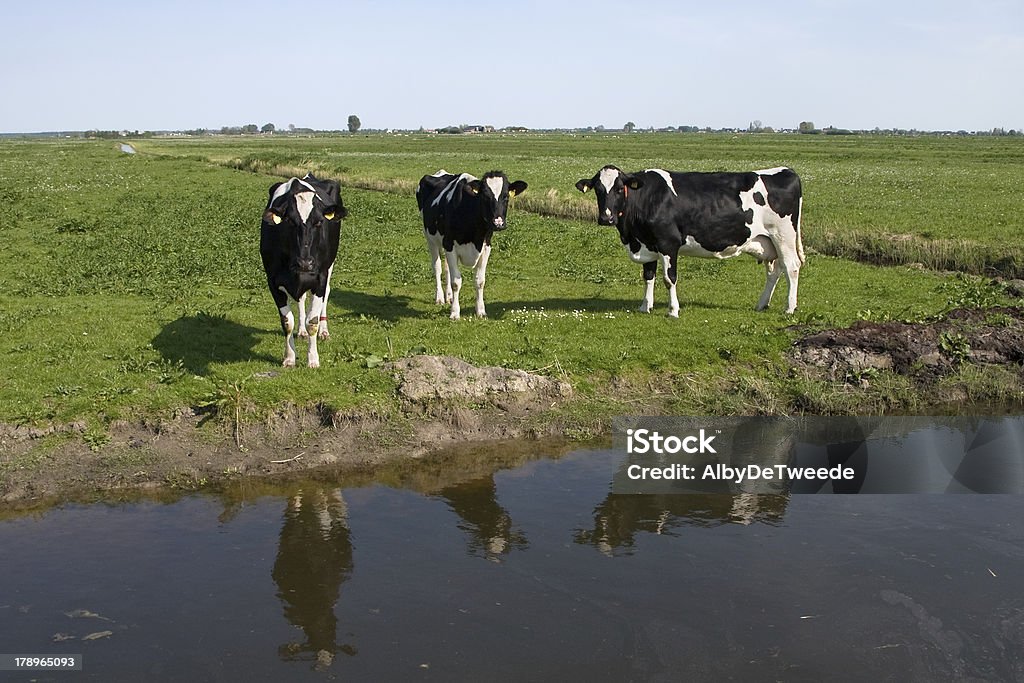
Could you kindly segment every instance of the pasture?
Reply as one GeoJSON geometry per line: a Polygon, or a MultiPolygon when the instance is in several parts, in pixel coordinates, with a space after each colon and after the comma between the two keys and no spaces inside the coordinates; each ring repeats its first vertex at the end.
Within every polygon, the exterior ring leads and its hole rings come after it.
{"type": "MultiPolygon", "coordinates": [[[[617,134],[444,137],[229,138],[138,141],[138,155],[124,154],[110,141],[0,141],[0,196],[3,200],[0,331],[0,422],[14,426],[85,421],[87,442],[100,449],[114,421],[160,422],[187,406],[257,422],[286,406],[319,406],[344,415],[400,416],[393,378],[380,367],[389,359],[422,353],[459,356],[474,364],[520,368],[570,380],[577,397],[552,411],[581,425],[657,402],[665,411],[725,414],[809,410],[828,412],[906,410],[928,404],[900,377],[877,377],[868,392],[817,383],[790,372],[783,355],[799,331],[849,325],[856,320],[921,320],[957,305],[1011,303],[1000,288],[973,276],[953,276],[916,265],[877,266],[828,254],[896,252],[909,244],[922,251],[891,260],[926,262],[930,252],[967,271],[1016,273],[1023,261],[1017,236],[1024,207],[1024,143],[1018,139],[617,134]],[[626,260],[614,230],[593,222],[593,195],[580,196],[572,186],[607,162],[630,170],[658,166],[682,170],[743,170],[789,164],[803,177],[807,265],[801,274],[799,311],[783,316],[784,281],[767,313],[754,313],[764,269],[751,259],[680,261],[680,319],[666,319],[667,297],[659,276],[653,315],[634,313],[642,293],[640,267],[626,260]],[[259,221],[270,184],[293,169],[340,178],[350,217],[344,224],[328,312],[333,337],[320,346],[321,369],[304,369],[305,343],[299,343],[300,368],[282,370],[283,337],[258,257],[259,221]],[[488,320],[468,316],[454,324],[433,300],[432,277],[412,188],[421,175],[441,168],[478,174],[497,167],[531,186],[510,204],[508,229],[496,235],[487,284],[488,320]]],[[[471,314],[472,286],[468,280],[462,299],[471,314]]]]}

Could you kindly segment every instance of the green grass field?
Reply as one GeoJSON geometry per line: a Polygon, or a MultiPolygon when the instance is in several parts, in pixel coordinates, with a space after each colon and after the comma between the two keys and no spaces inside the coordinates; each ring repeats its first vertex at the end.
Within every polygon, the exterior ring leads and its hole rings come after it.
{"type": "Polygon", "coordinates": [[[846,325],[859,318],[922,319],[958,303],[1001,301],[998,290],[983,281],[901,266],[882,267],[812,252],[801,276],[800,307],[795,317],[782,315],[783,281],[769,313],[752,311],[763,283],[763,268],[748,258],[719,263],[689,258],[680,265],[680,320],[666,319],[667,295],[659,284],[652,316],[633,312],[642,294],[640,267],[626,260],[613,230],[588,221],[538,214],[527,199],[592,213],[572,184],[610,161],[624,168],[744,169],[791,165],[804,177],[806,246],[828,252],[851,236],[888,245],[891,235],[911,235],[922,243],[937,241],[976,271],[1020,252],[1016,235],[1024,203],[1024,143],[1016,139],[915,139],[633,134],[614,136],[239,138],[141,141],[136,155],[122,154],[114,142],[0,141],[0,197],[7,212],[0,222],[5,257],[0,265],[0,358],[0,423],[36,424],[84,419],[100,430],[111,421],[156,419],[184,406],[244,404],[248,415],[262,416],[283,405],[323,404],[335,410],[387,414],[397,410],[393,380],[376,366],[381,360],[416,353],[453,354],[473,362],[528,369],[569,378],[583,400],[599,401],[614,379],[645,393],[660,392],[678,409],[728,413],[793,409],[805,388],[789,378],[781,355],[794,340],[793,324],[817,327],[846,325]],[[332,338],[321,346],[321,370],[279,368],[284,342],[258,255],[259,220],[275,170],[295,167],[341,177],[350,217],[344,224],[329,309],[332,338]],[[433,300],[433,282],[412,189],[419,176],[441,168],[478,174],[497,167],[531,184],[509,209],[510,228],[496,236],[487,285],[488,320],[472,317],[472,279],[463,290],[464,319],[454,324],[433,300]]]}

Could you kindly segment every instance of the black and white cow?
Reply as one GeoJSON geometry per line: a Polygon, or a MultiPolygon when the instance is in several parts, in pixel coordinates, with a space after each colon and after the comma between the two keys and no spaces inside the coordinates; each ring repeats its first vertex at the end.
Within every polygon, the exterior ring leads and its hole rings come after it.
{"type": "Polygon", "coordinates": [[[679,306],[676,288],[678,255],[723,259],[746,253],[755,257],[766,265],[766,282],[756,310],[766,310],[781,273],[786,275],[788,286],[787,314],[796,310],[799,271],[805,260],[800,229],[802,198],[800,178],[789,168],[776,168],[754,172],[728,173],[673,172],[657,169],[628,174],[609,164],[592,178],[579,180],[575,185],[582,193],[593,188],[597,197],[599,224],[617,227],[621,241],[633,262],[642,263],[646,289],[639,311],[648,312],[653,308],[653,293],[658,261],[663,263],[663,276],[670,295],[669,316],[678,317],[679,306]]]}
{"type": "Polygon", "coordinates": [[[503,171],[489,171],[481,180],[465,173],[457,175],[441,170],[434,174],[423,177],[416,192],[417,203],[423,219],[425,235],[435,278],[435,303],[440,304],[451,303],[451,320],[460,319],[459,293],[462,285],[460,263],[475,270],[476,298],[476,316],[485,317],[484,288],[493,232],[506,229],[506,215],[509,198],[527,189],[527,183],[520,181],[510,182],[503,171]],[[441,286],[442,265],[440,254],[444,250],[447,269],[444,291],[441,286]]]}
{"type": "Polygon", "coordinates": [[[316,339],[328,337],[326,306],[330,291],[330,279],[339,246],[341,220],[348,215],[340,195],[340,184],[333,180],[319,180],[308,173],[303,179],[295,178],[271,186],[267,205],[262,218],[260,249],[269,287],[280,314],[281,324],[286,337],[286,346],[283,366],[295,366],[296,354],[293,332],[296,326],[289,300],[299,301],[299,337],[309,337],[308,365],[313,368],[320,367],[316,339]],[[307,293],[312,293],[312,301],[307,315],[305,303],[307,293]]]}

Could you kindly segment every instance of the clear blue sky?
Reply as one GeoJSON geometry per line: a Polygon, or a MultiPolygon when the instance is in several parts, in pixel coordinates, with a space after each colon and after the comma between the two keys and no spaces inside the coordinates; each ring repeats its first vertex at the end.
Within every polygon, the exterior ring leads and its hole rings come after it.
{"type": "Polygon", "coordinates": [[[618,129],[628,120],[643,128],[682,125],[746,127],[754,119],[772,127],[795,127],[804,119],[820,127],[954,129],[1024,128],[1024,3],[1020,0],[929,1],[839,0],[684,2],[486,0],[482,2],[193,2],[20,2],[0,10],[0,132],[101,129],[179,129],[247,124],[344,129],[348,115],[357,114],[366,128],[429,128],[461,123],[542,127],[605,126],[618,129]]]}

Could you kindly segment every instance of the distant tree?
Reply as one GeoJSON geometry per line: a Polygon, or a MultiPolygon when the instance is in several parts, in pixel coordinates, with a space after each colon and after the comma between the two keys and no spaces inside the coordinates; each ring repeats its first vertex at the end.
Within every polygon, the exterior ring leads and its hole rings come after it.
{"type": "Polygon", "coordinates": [[[241,132],[245,134],[255,134],[259,131],[259,127],[255,124],[247,124],[241,128],[241,132]]]}
{"type": "Polygon", "coordinates": [[[273,123],[268,123],[261,127],[260,131],[264,133],[272,133],[277,129],[273,123]]]}
{"type": "Polygon", "coordinates": [[[358,116],[354,115],[349,115],[347,122],[348,129],[350,133],[354,133],[359,130],[361,126],[361,122],[358,116]]]}
{"type": "Polygon", "coordinates": [[[748,126],[748,132],[761,132],[763,129],[762,121],[758,120],[753,120],[748,126]]]}
{"type": "Polygon", "coordinates": [[[636,126],[635,122],[629,121],[623,126],[623,131],[627,133],[632,133],[636,126]]]}
{"type": "Polygon", "coordinates": [[[811,133],[815,132],[815,126],[813,122],[809,121],[804,121],[799,124],[799,132],[804,134],[811,133]]]}
{"type": "Polygon", "coordinates": [[[606,130],[604,125],[599,125],[594,129],[598,132],[602,133],[606,130]]]}

